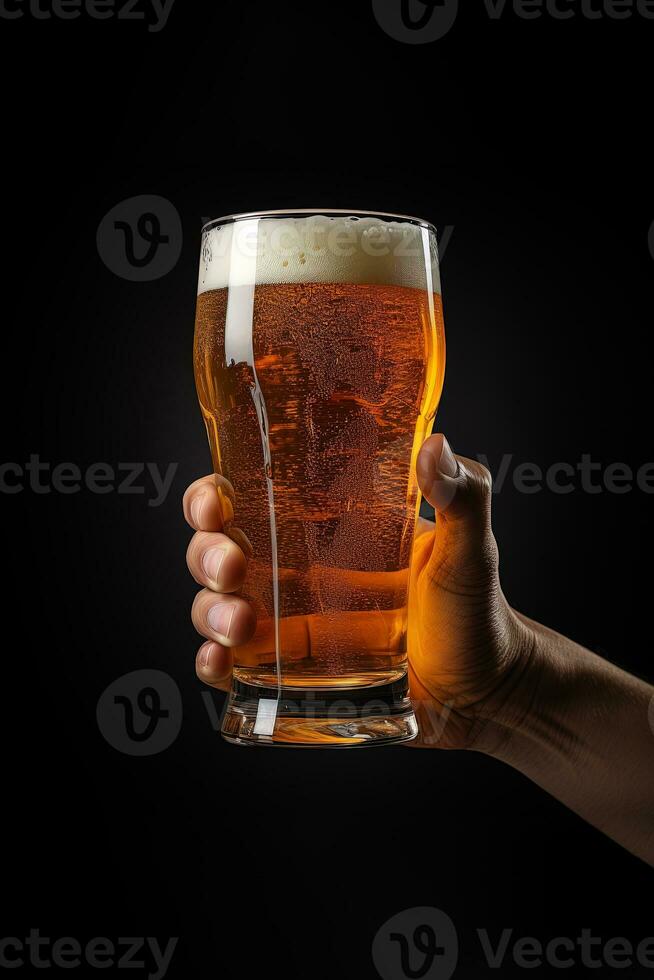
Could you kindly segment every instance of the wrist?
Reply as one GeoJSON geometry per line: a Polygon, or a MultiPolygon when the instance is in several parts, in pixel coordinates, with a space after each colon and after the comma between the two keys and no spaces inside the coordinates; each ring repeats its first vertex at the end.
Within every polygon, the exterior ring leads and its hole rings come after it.
{"type": "Polygon", "coordinates": [[[512,632],[513,638],[508,667],[500,685],[481,713],[478,733],[470,748],[519,767],[518,760],[529,747],[532,740],[555,740],[546,720],[550,713],[547,707],[557,700],[556,690],[563,687],[563,675],[567,672],[555,652],[549,647],[541,627],[512,613],[514,620],[512,632]]]}
{"type": "Polygon", "coordinates": [[[577,771],[589,763],[589,749],[597,719],[601,715],[605,683],[609,674],[616,669],[576,643],[537,623],[517,617],[525,629],[520,666],[516,668],[516,675],[503,694],[502,702],[481,733],[475,748],[518,769],[540,784],[547,783],[554,772],[577,771]]]}

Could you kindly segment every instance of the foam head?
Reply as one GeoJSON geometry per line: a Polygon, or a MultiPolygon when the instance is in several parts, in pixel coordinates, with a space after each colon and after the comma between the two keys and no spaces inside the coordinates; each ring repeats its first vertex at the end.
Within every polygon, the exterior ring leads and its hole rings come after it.
{"type": "Polygon", "coordinates": [[[437,293],[441,291],[438,263],[436,237],[432,229],[409,221],[384,219],[376,216],[312,215],[299,217],[261,217],[245,218],[209,227],[203,234],[198,292],[241,285],[296,283],[336,283],[393,285],[417,288],[437,293]]]}

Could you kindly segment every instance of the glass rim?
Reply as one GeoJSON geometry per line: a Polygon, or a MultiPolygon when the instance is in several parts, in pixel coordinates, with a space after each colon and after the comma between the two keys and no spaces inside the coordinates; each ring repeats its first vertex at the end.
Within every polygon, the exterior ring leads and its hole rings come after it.
{"type": "Polygon", "coordinates": [[[312,216],[320,217],[344,216],[354,218],[374,217],[387,221],[398,221],[428,229],[437,234],[437,230],[434,224],[424,219],[410,215],[389,212],[355,209],[313,208],[299,208],[236,213],[223,216],[210,220],[203,225],[201,230],[203,234],[215,227],[237,222],[242,220],[266,218],[287,218],[312,216]]]}

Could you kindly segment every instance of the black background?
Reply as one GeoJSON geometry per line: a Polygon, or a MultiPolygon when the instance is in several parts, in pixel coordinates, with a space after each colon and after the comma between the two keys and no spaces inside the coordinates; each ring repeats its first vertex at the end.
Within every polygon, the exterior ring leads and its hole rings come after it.
{"type": "MultiPolygon", "coordinates": [[[[148,507],[148,495],[37,492],[2,493],[5,549],[3,767],[5,782],[2,935],[25,937],[31,927],[50,937],[180,936],[169,977],[257,977],[274,968],[287,978],[375,977],[371,941],[386,918],[413,905],[437,906],[454,919],[462,947],[457,977],[488,976],[474,930],[512,928],[519,936],[625,936],[636,942],[653,933],[648,869],[511,770],[476,754],[396,749],[366,753],[244,751],[229,746],[214,733],[194,670],[195,636],[188,614],[195,588],[183,561],[189,535],[179,506],[183,488],[211,467],[192,377],[191,351],[201,219],[242,210],[321,206],[405,212],[454,228],[442,262],[448,353],[446,386],[437,424],[459,453],[486,454],[495,470],[503,454],[546,467],[557,461],[642,464],[651,458],[651,442],[634,428],[647,414],[646,314],[651,296],[651,56],[654,20],[522,20],[508,10],[493,22],[480,3],[464,3],[451,33],[433,44],[403,45],[381,31],[368,4],[224,3],[203,6],[177,0],[165,30],[153,34],[139,21],[0,19],[4,130],[3,174],[4,366],[4,459],[24,466],[32,452],[48,463],[178,463],[173,489],[161,507],[148,507]],[[148,758],[130,758],[105,742],[96,724],[96,703],[108,683],[137,668],[161,668],[177,681],[185,703],[182,731],[170,749],[148,758]],[[140,194],[159,194],[173,202],[183,221],[183,252],[173,271],[155,282],[128,282],[105,267],[96,248],[97,225],[114,204],[140,194]]],[[[648,577],[633,561],[646,553],[649,497],[642,493],[518,493],[508,477],[493,503],[505,592],[514,606],[638,673],[648,674],[648,577]]]]}

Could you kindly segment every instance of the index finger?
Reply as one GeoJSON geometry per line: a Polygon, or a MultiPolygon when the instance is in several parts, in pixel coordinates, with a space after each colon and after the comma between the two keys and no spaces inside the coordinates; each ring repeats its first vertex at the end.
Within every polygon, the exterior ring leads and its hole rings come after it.
{"type": "Polygon", "coordinates": [[[197,530],[208,531],[220,531],[234,519],[235,494],[231,483],[225,478],[218,474],[211,474],[199,479],[189,486],[184,495],[183,502],[183,509],[185,518],[192,528],[197,530]]]}

